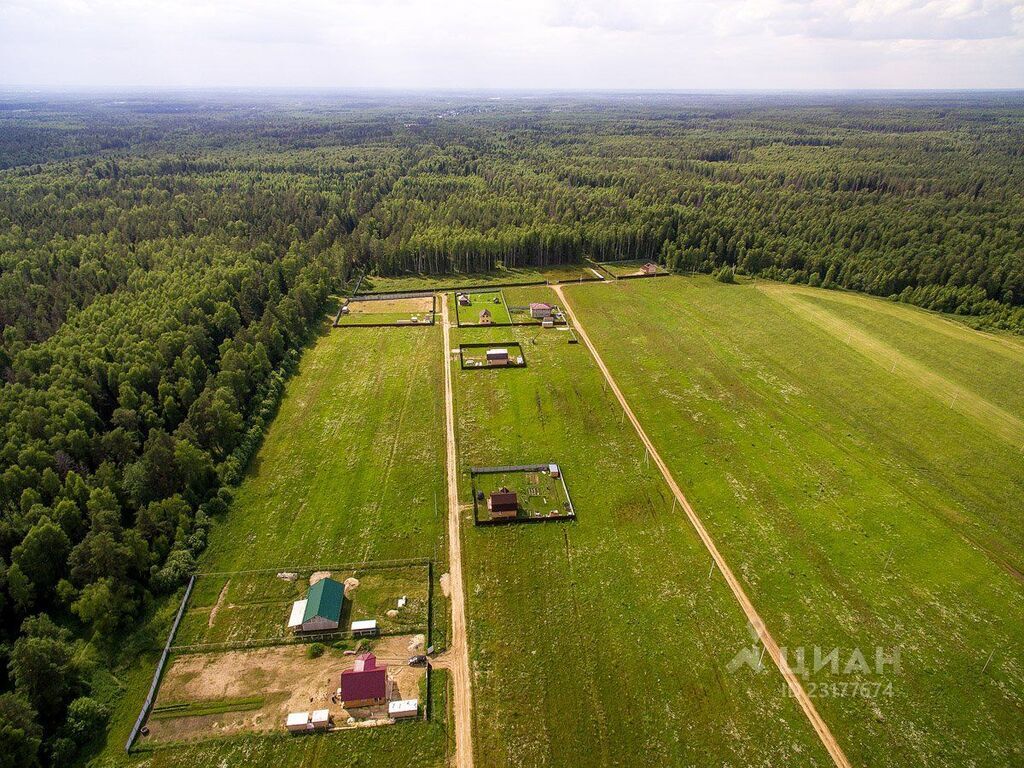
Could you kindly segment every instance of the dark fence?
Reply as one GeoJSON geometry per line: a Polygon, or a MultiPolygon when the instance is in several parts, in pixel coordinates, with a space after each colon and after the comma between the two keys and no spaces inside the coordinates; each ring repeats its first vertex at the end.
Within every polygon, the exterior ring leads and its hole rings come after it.
{"type": "Polygon", "coordinates": [[[479,515],[479,503],[474,477],[480,474],[496,474],[510,472],[535,472],[546,471],[550,468],[550,464],[500,466],[492,467],[470,467],[471,487],[473,499],[473,509],[474,525],[485,526],[576,520],[576,513],[565,480],[564,472],[559,471],[559,476],[569,509],[569,513],[559,514],[551,514],[538,517],[521,517],[481,519],[479,515]]]}
{"type": "Polygon", "coordinates": [[[461,368],[465,370],[500,370],[504,368],[521,368],[527,366],[525,355],[519,342],[515,341],[502,341],[490,343],[465,343],[459,345],[461,368]],[[463,350],[478,349],[493,349],[497,347],[500,348],[506,348],[511,351],[513,349],[518,349],[519,353],[518,357],[522,358],[522,363],[514,362],[510,353],[508,364],[496,366],[484,365],[467,365],[463,350]]]}
{"type": "Polygon", "coordinates": [[[126,752],[130,751],[154,703],[164,668],[170,652],[175,635],[182,619],[194,585],[196,580],[196,576],[191,576],[174,621],[170,630],[162,653],[155,671],[149,692],[138,717],[129,735],[125,748],[126,752]]]}

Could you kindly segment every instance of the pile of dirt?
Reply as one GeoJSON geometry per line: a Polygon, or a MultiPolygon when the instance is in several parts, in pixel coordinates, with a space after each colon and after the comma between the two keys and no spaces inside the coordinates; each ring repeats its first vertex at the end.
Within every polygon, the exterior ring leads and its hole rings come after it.
{"type": "Polygon", "coordinates": [[[422,634],[418,634],[411,637],[408,647],[408,651],[417,651],[423,649],[425,641],[425,636],[422,634]]]}
{"type": "Polygon", "coordinates": [[[318,582],[322,580],[331,576],[331,572],[327,571],[315,571],[309,578],[309,585],[312,586],[318,582]]]}
{"type": "Polygon", "coordinates": [[[278,578],[286,581],[293,582],[298,579],[298,574],[293,572],[280,572],[275,576],[278,578]]]}
{"type": "Polygon", "coordinates": [[[344,593],[346,598],[349,598],[354,590],[359,587],[360,581],[356,578],[350,577],[345,579],[344,584],[344,593]]]}
{"type": "Polygon", "coordinates": [[[450,597],[450,573],[445,573],[441,575],[439,580],[441,589],[445,597],[450,597]]]}
{"type": "Polygon", "coordinates": [[[392,618],[397,617],[398,613],[399,612],[395,609],[391,609],[386,612],[386,615],[390,618],[392,618]]]}

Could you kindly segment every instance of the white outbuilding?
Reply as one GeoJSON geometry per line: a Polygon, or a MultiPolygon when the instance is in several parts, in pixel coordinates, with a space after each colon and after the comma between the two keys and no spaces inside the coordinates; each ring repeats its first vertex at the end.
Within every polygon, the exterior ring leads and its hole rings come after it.
{"type": "Polygon", "coordinates": [[[286,720],[286,727],[289,732],[303,732],[309,729],[310,713],[307,711],[293,712],[288,714],[286,720]]]}
{"type": "Polygon", "coordinates": [[[404,700],[397,700],[389,702],[388,707],[388,716],[394,719],[403,719],[416,717],[418,710],[418,699],[408,699],[404,700]]]}

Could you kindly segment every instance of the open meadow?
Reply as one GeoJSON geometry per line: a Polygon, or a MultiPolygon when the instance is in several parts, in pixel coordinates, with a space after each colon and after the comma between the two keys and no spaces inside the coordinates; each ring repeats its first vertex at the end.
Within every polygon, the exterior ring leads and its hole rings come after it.
{"type": "MultiPolygon", "coordinates": [[[[474,702],[474,745],[478,766],[563,766],[635,764],[639,760],[652,765],[828,765],[827,755],[776,671],[749,677],[728,674],[725,662],[752,643],[742,613],[721,579],[707,578],[711,560],[690,527],[673,510],[672,497],[610,393],[586,347],[567,343],[572,336],[565,330],[522,326],[511,329],[456,329],[456,343],[516,338],[529,356],[530,366],[487,376],[453,367],[461,494],[463,499],[462,536],[474,702]],[[469,468],[537,463],[557,461],[569,482],[578,520],[491,527],[473,527],[469,468]]],[[[556,300],[550,288],[508,289],[509,303],[556,300]]]]}
{"type": "MultiPolygon", "coordinates": [[[[748,592],[779,644],[788,648],[793,666],[802,648],[811,667],[814,649],[839,649],[840,670],[808,671],[805,686],[854,765],[1020,765],[1024,760],[1024,530],[1019,522],[1024,481],[1021,372],[1024,368],[1024,345],[1017,339],[978,333],[934,314],[863,296],[760,282],[726,286],[709,278],[674,278],[568,288],[566,296],[647,432],[748,592]],[[900,661],[876,673],[876,652],[900,661]],[[859,650],[870,668],[844,669],[859,650]]],[[[735,685],[755,685],[759,675],[743,668],[733,676],[735,685]]],[[[729,662],[730,647],[711,651],[717,666],[729,662]]]]}
{"type": "MultiPolygon", "coordinates": [[[[214,524],[199,570],[220,575],[200,576],[176,644],[284,638],[290,601],[302,595],[310,569],[325,566],[427,558],[436,559],[435,580],[446,566],[442,392],[439,327],[416,329],[373,328],[329,331],[305,354],[263,444],[228,513],[214,524]],[[293,582],[277,578],[275,573],[243,573],[260,569],[294,570],[303,578],[293,582]]],[[[273,711],[275,734],[234,733],[193,743],[146,745],[130,756],[123,755],[123,743],[141,705],[155,665],[155,655],[147,655],[119,681],[125,692],[118,702],[105,748],[94,763],[100,766],[142,765],[158,768],[216,768],[221,765],[275,768],[329,766],[444,765],[448,754],[446,676],[436,672],[433,692],[438,708],[432,721],[295,738],[282,732],[276,710],[288,700],[287,685],[266,695],[267,701],[242,701],[245,690],[261,698],[261,686],[228,679],[215,702],[234,710],[201,716],[255,720],[268,706],[273,711]]],[[[385,632],[424,632],[427,610],[426,568],[419,565],[387,568],[350,568],[333,575],[360,579],[343,615],[344,621],[375,615],[385,632]],[[397,595],[408,594],[409,604],[393,618],[385,615],[397,595]]],[[[303,645],[253,650],[247,654],[289,654],[298,686],[334,660],[337,671],[344,667],[340,651],[328,649],[327,655],[306,664],[303,645]]],[[[435,584],[435,636],[443,645],[448,605],[435,584]]],[[[168,680],[175,680],[174,665],[195,658],[194,654],[172,654],[168,680]]],[[[160,704],[180,704],[173,688],[160,704]]],[[[201,654],[215,664],[219,654],[201,654]]],[[[254,674],[246,678],[258,682],[266,677],[254,674]]],[[[165,711],[158,724],[170,719],[165,711]]]]}

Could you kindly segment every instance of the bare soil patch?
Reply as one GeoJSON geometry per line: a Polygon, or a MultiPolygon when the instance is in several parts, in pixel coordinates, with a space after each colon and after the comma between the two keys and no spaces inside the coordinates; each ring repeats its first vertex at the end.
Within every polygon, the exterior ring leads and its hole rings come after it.
{"type": "MultiPolygon", "coordinates": [[[[158,741],[200,739],[246,731],[283,731],[287,712],[329,709],[337,726],[345,726],[350,714],[358,721],[387,719],[387,706],[346,711],[336,699],[340,673],[354,665],[354,657],[331,651],[317,659],[308,658],[305,644],[204,654],[188,654],[175,657],[165,674],[156,705],[262,696],[265,700],[260,709],[196,716],[148,720],[149,740],[158,741]]],[[[389,675],[397,687],[395,695],[401,698],[419,698],[420,681],[425,673],[423,667],[408,667],[409,648],[414,647],[421,636],[404,635],[382,638],[373,648],[379,662],[389,664],[389,675]]]]}
{"type": "Polygon", "coordinates": [[[348,304],[349,314],[371,314],[394,313],[430,313],[433,308],[433,297],[422,297],[402,298],[382,300],[358,300],[352,301],[348,304]]]}

